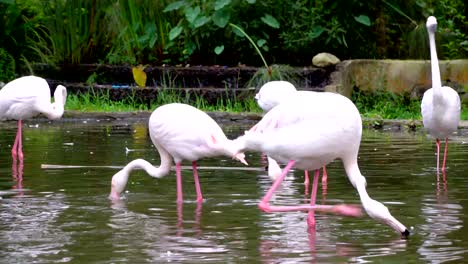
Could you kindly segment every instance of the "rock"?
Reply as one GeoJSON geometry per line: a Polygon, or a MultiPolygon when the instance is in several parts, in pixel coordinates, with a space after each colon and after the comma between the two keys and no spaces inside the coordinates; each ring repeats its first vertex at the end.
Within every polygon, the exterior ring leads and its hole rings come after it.
{"type": "Polygon", "coordinates": [[[328,53],[319,53],[313,57],[312,62],[313,65],[319,67],[325,67],[338,64],[340,61],[335,55],[328,53]]]}

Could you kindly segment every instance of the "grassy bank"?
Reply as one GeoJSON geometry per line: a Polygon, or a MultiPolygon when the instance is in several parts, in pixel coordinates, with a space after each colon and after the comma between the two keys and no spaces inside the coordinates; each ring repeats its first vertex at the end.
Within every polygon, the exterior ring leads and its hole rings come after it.
{"type": "MultiPolygon", "coordinates": [[[[242,100],[235,100],[219,98],[215,104],[210,104],[207,100],[200,96],[196,96],[191,98],[182,96],[178,93],[174,93],[169,90],[159,93],[157,99],[149,104],[141,101],[133,95],[122,101],[112,101],[108,92],[79,94],[79,95],[72,94],[67,97],[66,109],[87,112],[120,112],[151,111],[164,104],[177,102],[190,104],[204,111],[214,111],[240,113],[243,112],[258,113],[262,112],[253,97],[242,100]]],[[[356,105],[363,117],[375,119],[394,119],[421,120],[420,105],[422,100],[412,98],[408,95],[398,95],[387,92],[374,92],[374,93],[355,91],[352,96],[352,100],[356,105]]],[[[462,106],[461,120],[468,120],[468,109],[462,106]]]]}

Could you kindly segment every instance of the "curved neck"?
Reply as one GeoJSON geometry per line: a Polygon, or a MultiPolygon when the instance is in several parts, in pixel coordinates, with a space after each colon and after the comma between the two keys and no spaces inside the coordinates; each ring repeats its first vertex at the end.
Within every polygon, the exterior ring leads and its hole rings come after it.
{"type": "Polygon", "coordinates": [[[50,104],[49,108],[43,112],[49,119],[54,120],[62,117],[64,110],[65,101],[66,101],[67,92],[65,87],[61,85],[58,85],[54,93],[54,103],[50,104]]]}
{"type": "Polygon", "coordinates": [[[366,190],[366,185],[367,185],[365,177],[362,175],[359,169],[357,162],[352,162],[346,163],[344,160],[343,162],[345,166],[345,169],[349,179],[352,184],[356,189],[357,190],[360,197],[361,203],[364,204],[368,201],[372,200],[368,194],[366,190]]]}
{"type": "Polygon", "coordinates": [[[441,79],[440,74],[439,63],[436,50],[435,35],[435,33],[430,30],[428,31],[429,35],[430,52],[431,60],[431,67],[432,83],[432,87],[434,90],[434,95],[436,94],[435,92],[441,89],[441,79]]]}

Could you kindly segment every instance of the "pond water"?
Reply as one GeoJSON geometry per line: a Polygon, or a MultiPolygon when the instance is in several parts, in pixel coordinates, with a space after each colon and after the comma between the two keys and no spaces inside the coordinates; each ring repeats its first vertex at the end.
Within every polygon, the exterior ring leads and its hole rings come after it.
{"type": "MultiPolygon", "coordinates": [[[[199,175],[205,200],[202,205],[197,204],[191,170],[183,170],[184,205],[178,208],[175,201],[176,193],[174,172],[161,179],[154,179],[139,170],[131,175],[124,200],[114,204],[108,198],[111,177],[118,169],[91,166],[122,166],[136,158],[143,158],[158,166],[159,157],[147,134],[146,120],[109,121],[95,120],[73,120],[51,123],[32,120],[24,123],[24,168],[13,167],[10,151],[16,131],[15,122],[0,123],[0,263],[197,263],[361,263],[366,262],[389,263],[436,263],[461,260],[468,257],[468,176],[465,169],[468,159],[468,136],[462,131],[451,141],[447,174],[437,176],[435,169],[434,142],[423,133],[364,131],[360,152],[360,167],[368,182],[368,192],[374,198],[386,204],[394,216],[409,228],[412,234],[406,241],[389,228],[369,218],[348,218],[334,215],[316,214],[317,224],[315,232],[307,232],[306,213],[296,212],[266,214],[257,209],[257,204],[272,183],[262,169],[263,161],[259,153],[248,153],[247,158],[251,166],[260,170],[200,170],[199,175]],[[42,164],[80,165],[85,167],[74,168],[43,169],[42,164]]],[[[339,160],[328,165],[328,186],[326,194],[318,193],[318,204],[359,203],[357,193],[348,181],[339,160]]],[[[305,203],[303,172],[297,170],[289,174],[274,200],[276,204],[305,203]]],[[[227,158],[213,158],[199,161],[200,166],[240,167],[244,165],[227,158]]],[[[230,138],[238,136],[246,128],[230,125],[223,127],[230,138]]]]}

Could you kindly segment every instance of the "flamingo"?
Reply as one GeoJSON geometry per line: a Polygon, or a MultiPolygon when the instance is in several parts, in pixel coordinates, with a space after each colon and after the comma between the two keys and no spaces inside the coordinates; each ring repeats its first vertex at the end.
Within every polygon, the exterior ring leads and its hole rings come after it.
{"type": "Polygon", "coordinates": [[[23,159],[22,144],[22,120],[31,118],[41,113],[53,120],[61,118],[64,112],[64,107],[67,94],[66,88],[62,85],[58,85],[54,93],[54,102],[51,103],[50,89],[46,80],[40,77],[32,76],[25,76],[16,79],[6,84],[0,91],[0,120],[11,119],[18,120],[18,126],[15,141],[11,151],[13,158],[19,157],[21,163],[23,159]]]}
{"type": "Polygon", "coordinates": [[[157,178],[161,178],[169,173],[173,159],[176,165],[177,204],[182,203],[183,199],[181,175],[181,161],[187,160],[192,162],[193,173],[198,202],[202,202],[203,198],[198,177],[196,161],[202,158],[218,156],[223,155],[232,157],[247,165],[244,154],[236,152],[236,147],[232,141],[228,139],[219,126],[211,117],[204,112],[192,106],[178,103],[172,103],[161,106],[154,110],[149,119],[149,131],[151,139],[158,151],[161,159],[161,163],[159,167],[155,167],[150,163],[142,159],[136,159],[127,164],[123,169],[119,171],[112,177],[110,199],[115,200],[120,199],[120,195],[124,190],[131,172],[136,169],[143,169],[151,176],[157,178]]]}
{"type": "Polygon", "coordinates": [[[310,205],[285,206],[273,206],[269,204],[270,199],[279,186],[290,169],[294,166],[303,170],[317,170],[337,158],[342,160],[348,178],[358,192],[362,206],[370,217],[389,226],[400,233],[406,238],[409,234],[408,229],[394,217],[391,214],[386,206],[370,197],[366,190],[366,179],[361,173],[357,162],[362,130],[362,122],[360,114],[356,107],[348,98],[341,95],[327,92],[319,93],[301,91],[287,101],[280,104],[267,113],[258,123],[258,127],[269,126],[275,129],[265,129],[263,133],[249,132],[235,140],[240,153],[249,150],[264,152],[273,159],[287,164],[279,177],[272,185],[259,204],[259,208],[266,212],[309,211],[308,222],[310,226],[315,224],[313,217],[313,210],[338,213],[346,215],[357,216],[358,212],[349,207],[343,207],[339,208],[316,206],[312,196],[310,205]]]}
{"type": "Polygon", "coordinates": [[[448,136],[457,130],[460,119],[460,110],[461,106],[460,102],[460,98],[457,92],[449,86],[442,86],[436,50],[435,38],[435,34],[437,27],[437,21],[435,17],[431,16],[427,19],[426,26],[428,31],[430,48],[431,62],[432,88],[429,89],[424,93],[421,104],[421,110],[423,121],[423,125],[430,135],[436,138],[437,158],[437,173],[439,170],[440,138],[445,138],[445,147],[442,167],[442,171],[445,171],[446,167],[446,160],[448,149],[448,136]]]}
{"type": "MultiPolygon", "coordinates": [[[[271,81],[264,84],[259,90],[255,97],[259,106],[265,113],[269,111],[274,107],[294,95],[297,91],[294,85],[287,81],[271,81]]],[[[281,170],[277,163],[272,159],[268,159],[268,175],[274,180],[277,176],[281,174],[281,170]]],[[[323,167],[322,183],[325,187],[327,181],[327,177],[326,166],[323,167]]],[[[304,171],[305,179],[304,183],[306,187],[306,193],[308,188],[309,182],[309,175],[308,171],[304,171]]],[[[253,131],[257,129],[255,125],[252,129],[253,131]]]]}

